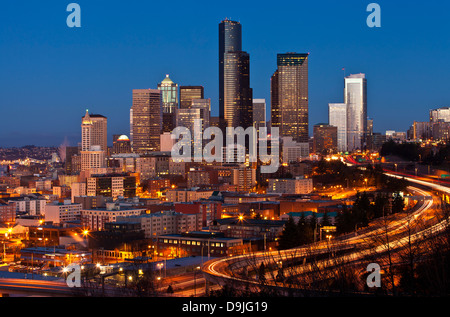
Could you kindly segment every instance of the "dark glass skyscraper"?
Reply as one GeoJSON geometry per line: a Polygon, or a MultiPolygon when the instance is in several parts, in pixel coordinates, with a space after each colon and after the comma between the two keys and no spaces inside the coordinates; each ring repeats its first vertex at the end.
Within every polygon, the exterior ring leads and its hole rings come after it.
{"type": "Polygon", "coordinates": [[[280,137],[292,137],[294,141],[305,143],[309,141],[308,124],[308,54],[291,53],[277,54],[277,70],[273,75],[271,81],[272,126],[279,127],[280,137]]]}
{"type": "Polygon", "coordinates": [[[250,87],[250,63],[249,54],[242,51],[242,29],[240,23],[226,19],[219,24],[219,116],[226,121],[228,127],[236,127],[241,126],[245,128],[252,125],[252,90],[250,87]]]}
{"type": "Polygon", "coordinates": [[[202,86],[180,86],[180,108],[191,108],[192,104],[192,100],[197,99],[204,99],[204,87],[202,86]]]}

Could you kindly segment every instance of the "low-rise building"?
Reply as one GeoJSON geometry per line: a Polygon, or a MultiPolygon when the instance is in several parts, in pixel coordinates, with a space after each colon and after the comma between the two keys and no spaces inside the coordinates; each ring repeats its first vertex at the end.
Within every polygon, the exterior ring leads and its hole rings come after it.
{"type": "Polygon", "coordinates": [[[180,234],[163,235],[158,237],[157,246],[158,254],[161,256],[174,257],[197,256],[202,256],[221,257],[240,254],[244,245],[242,239],[238,238],[228,238],[220,233],[202,232],[198,231],[196,232],[192,232],[180,234]]]}
{"type": "Polygon", "coordinates": [[[207,199],[212,195],[214,191],[212,190],[189,189],[171,189],[166,192],[166,200],[170,202],[187,202],[194,201],[202,199],[207,199]]]}
{"type": "Polygon", "coordinates": [[[173,211],[174,210],[169,210],[147,214],[143,214],[134,216],[122,217],[118,217],[116,221],[125,222],[139,222],[145,234],[145,238],[150,239],[156,239],[159,235],[172,234],[180,234],[184,232],[201,230],[202,226],[202,214],[185,214],[173,211]]]}
{"type": "Polygon", "coordinates": [[[80,220],[81,212],[81,208],[82,208],[81,204],[71,203],[71,200],[65,200],[64,202],[60,202],[56,201],[50,204],[47,204],[45,208],[45,222],[52,222],[56,224],[71,222],[75,222],[80,220]]]}
{"type": "Polygon", "coordinates": [[[267,189],[267,193],[288,194],[308,194],[314,191],[313,180],[310,178],[297,177],[293,179],[269,179],[269,183],[267,189]]]}
{"type": "Polygon", "coordinates": [[[105,208],[85,209],[81,210],[81,224],[86,228],[90,230],[96,231],[104,229],[105,223],[112,222],[116,222],[118,217],[125,217],[129,216],[140,215],[146,212],[146,208],[123,207],[118,204],[114,203],[107,203],[105,208]]]}

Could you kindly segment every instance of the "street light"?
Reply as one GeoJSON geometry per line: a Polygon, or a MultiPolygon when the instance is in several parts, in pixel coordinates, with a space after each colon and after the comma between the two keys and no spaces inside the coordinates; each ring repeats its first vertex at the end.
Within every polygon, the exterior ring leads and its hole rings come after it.
{"type": "Polygon", "coordinates": [[[196,276],[197,274],[200,270],[200,266],[197,266],[196,269],[196,271],[194,271],[194,297],[196,297],[196,276]]]}

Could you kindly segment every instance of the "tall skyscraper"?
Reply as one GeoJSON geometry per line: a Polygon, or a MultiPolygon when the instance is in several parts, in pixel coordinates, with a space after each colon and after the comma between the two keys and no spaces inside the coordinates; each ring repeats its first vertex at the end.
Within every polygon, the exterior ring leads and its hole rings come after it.
{"type": "Polygon", "coordinates": [[[82,117],[81,127],[82,131],[82,150],[86,151],[90,150],[91,146],[100,146],[101,150],[107,152],[107,117],[97,114],[90,114],[87,109],[84,117],[82,117]]]}
{"type": "Polygon", "coordinates": [[[162,132],[171,132],[175,128],[176,120],[176,111],[178,108],[178,85],[171,80],[167,74],[166,77],[158,86],[158,88],[162,93],[162,111],[163,115],[162,120],[162,132]]]}
{"type": "Polygon", "coordinates": [[[228,127],[248,127],[252,125],[252,90],[250,87],[250,65],[249,54],[242,51],[242,28],[240,23],[226,19],[219,24],[219,117],[225,120],[228,127]]]}
{"type": "Polygon", "coordinates": [[[347,145],[350,152],[358,149],[363,150],[366,144],[366,140],[365,140],[367,128],[367,82],[364,74],[355,74],[345,77],[344,102],[347,106],[347,145]]]}
{"type": "Polygon", "coordinates": [[[219,117],[224,119],[224,69],[225,53],[229,51],[242,51],[242,28],[240,23],[226,19],[219,24],[219,117]]]}
{"type": "Polygon", "coordinates": [[[162,92],[158,89],[133,89],[133,104],[130,113],[131,131],[133,152],[142,154],[160,150],[160,136],[162,128],[162,92]]]}
{"type": "Polygon", "coordinates": [[[229,52],[225,53],[224,82],[224,119],[227,123],[227,127],[241,127],[246,128],[252,126],[253,120],[252,111],[253,113],[252,90],[250,87],[250,64],[249,55],[245,52],[239,51],[237,52],[229,52]]]}
{"type": "Polygon", "coordinates": [[[86,171],[95,168],[102,168],[104,165],[104,161],[107,150],[107,118],[101,115],[95,114],[90,114],[86,109],[86,113],[81,122],[82,138],[80,155],[81,153],[81,171],[86,171]]]}
{"type": "Polygon", "coordinates": [[[202,86],[180,86],[180,108],[190,108],[192,104],[192,100],[197,99],[204,99],[204,87],[202,86]]]}
{"type": "Polygon", "coordinates": [[[338,151],[343,152],[347,151],[347,105],[344,103],[329,103],[329,125],[337,127],[337,147],[338,151]]]}
{"type": "Polygon", "coordinates": [[[178,84],[175,83],[170,79],[168,73],[165,78],[162,82],[158,84],[158,89],[161,90],[162,94],[162,109],[163,113],[175,113],[177,108],[178,108],[178,84]]]}
{"type": "Polygon", "coordinates": [[[303,143],[309,141],[308,124],[309,120],[308,115],[308,58],[309,54],[289,53],[277,54],[277,69],[271,79],[271,86],[272,126],[280,128],[280,137],[292,137],[294,141],[303,143]]]}

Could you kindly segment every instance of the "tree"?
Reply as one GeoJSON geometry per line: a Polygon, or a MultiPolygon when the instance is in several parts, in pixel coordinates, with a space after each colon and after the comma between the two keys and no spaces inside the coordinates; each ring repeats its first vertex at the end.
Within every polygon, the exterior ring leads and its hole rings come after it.
{"type": "Polygon", "coordinates": [[[382,218],[384,213],[387,209],[389,201],[386,195],[381,193],[378,193],[375,198],[374,200],[373,211],[373,217],[376,218],[382,218]]]}
{"type": "Polygon", "coordinates": [[[298,229],[293,218],[289,217],[288,221],[287,221],[281,234],[279,240],[279,249],[281,250],[293,248],[299,245],[299,240],[298,229]]]}
{"type": "Polygon", "coordinates": [[[313,231],[309,225],[303,212],[297,224],[297,228],[299,237],[299,245],[302,245],[313,242],[313,231]]]}
{"type": "Polygon", "coordinates": [[[392,204],[392,213],[399,213],[403,211],[405,207],[405,204],[404,199],[398,192],[394,194],[394,198],[392,204]]]}
{"type": "Polygon", "coordinates": [[[261,263],[261,264],[258,271],[258,276],[259,282],[263,285],[264,285],[266,281],[266,276],[265,278],[266,271],[264,263],[261,263]]]}
{"type": "Polygon", "coordinates": [[[325,212],[321,220],[321,226],[330,226],[331,224],[331,220],[329,216],[328,217],[328,212],[325,212]]]}

